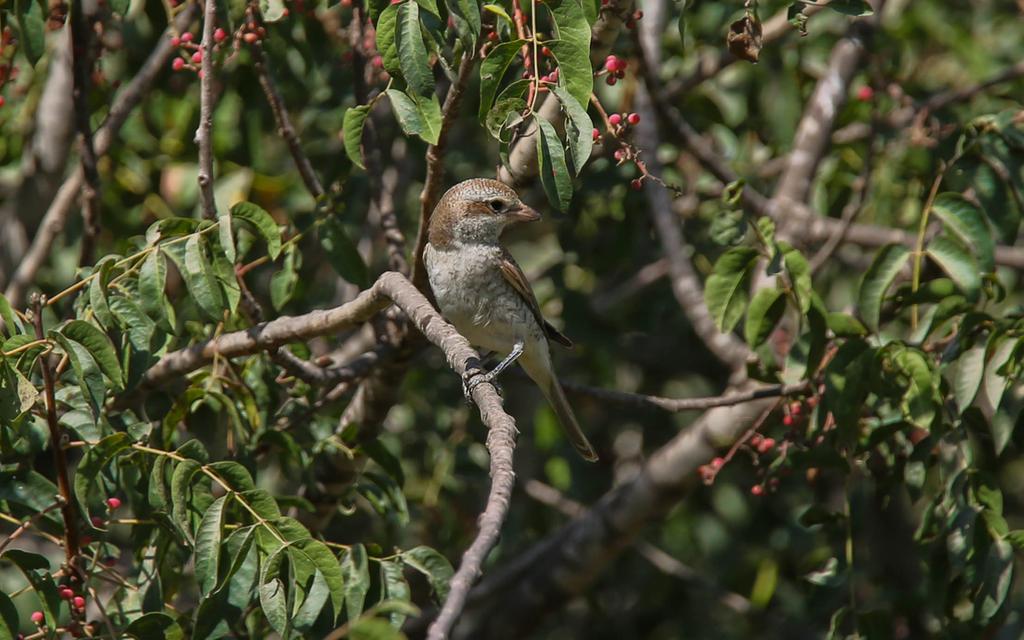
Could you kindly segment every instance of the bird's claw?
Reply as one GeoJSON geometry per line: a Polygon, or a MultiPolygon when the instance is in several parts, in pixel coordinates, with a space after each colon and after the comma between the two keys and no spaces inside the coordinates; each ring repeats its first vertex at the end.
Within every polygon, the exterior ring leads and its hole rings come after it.
{"type": "Polygon", "coordinates": [[[500,395],[500,389],[494,384],[495,372],[490,372],[484,373],[479,370],[473,370],[465,373],[462,380],[463,392],[467,403],[473,404],[473,399],[472,394],[476,387],[484,383],[492,384],[500,395]]]}

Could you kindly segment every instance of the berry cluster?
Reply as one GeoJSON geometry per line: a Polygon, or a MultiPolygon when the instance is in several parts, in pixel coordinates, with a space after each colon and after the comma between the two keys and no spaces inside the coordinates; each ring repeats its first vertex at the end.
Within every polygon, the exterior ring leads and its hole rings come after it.
{"type": "MultiPolygon", "coordinates": [[[[794,401],[783,405],[783,414],[780,422],[788,429],[781,443],[772,437],[753,431],[734,445],[724,457],[716,457],[709,463],[698,467],[698,474],[703,483],[707,485],[713,484],[719,471],[740,451],[744,451],[749,455],[754,467],[758,469],[760,480],[750,487],[750,495],[757,497],[776,490],[780,482],[778,477],[770,475],[773,469],[781,468],[780,464],[785,460],[789,448],[802,438],[796,427],[807,418],[809,413],[818,404],[818,397],[812,396],[803,401],[794,401]],[[764,460],[768,456],[774,456],[773,460],[769,463],[764,460]]],[[[788,474],[788,469],[782,468],[783,475],[788,474]]]]}
{"type": "Polygon", "coordinates": [[[604,68],[604,73],[606,73],[606,83],[610,86],[614,86],[619,80],[624,78],[627,66],[626,61],[613,54],[606,57],[604,68]]]}

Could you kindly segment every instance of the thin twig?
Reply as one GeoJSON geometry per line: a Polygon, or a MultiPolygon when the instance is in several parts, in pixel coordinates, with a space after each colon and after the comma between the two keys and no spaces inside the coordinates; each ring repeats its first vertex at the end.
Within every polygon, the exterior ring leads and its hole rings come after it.
{"type": "Polygon", "coordinates": [[[561,381],[562,386],[567,392],[596,399],[639,408],[656,409],[672,412],[678,412],[694,410],[704,410],[716,407],[730,406],[767,398],[801,395],[807,393],[812,385],[806,381],[792,384],[768,386],[716,396],[691,398],[672,398],[632,393],[583,385],[565,381],[561,381]]]}
{"type": "Polygon", "coordinates": [[[850,227],[862,208],[870,189],[872,167],[873,150],[869,149],[860,175],[855,179],[853,191],[840,216],[840,226],[836,231],[814,255],[809,261],[810,271],[813,276],[828,261],[845,238],[850,227]]]}
{"type": "Polygon", "coordinates": [[[213,188],[213,178],[212,125],[214,102],[213,87],[214,61],[213,57],[214,27],[216,20],[216,0],[205,0],[203,24],[203,36],[199,50],[202,54],[200,80],[200,119],[195,138],[199,148],[199,163],[198,180],[203,218],[216,219],[217,214],[213,188]]]}
{"type": "Polygon", "coordinates": [[[13,541],[22,535],[26,531],[32,527],[34,523],[46,514],[62,506],[64,500],[60,499],[34,514],[23,522],[12,532],[0,542],[0,554],[13,541]]]}
{"type": "Polygon", "coordinates": [[[308,157],[303,150],[300,140],[290,120],[284,101],[273,80],[262,45],[258,40],[251,48],[252,53],[260,84],[263,89],[277,125],[279,135],[285,140],[300,175],[308,191],[319,202],[325,193],[324,189],[308,157]]]}
{"type": "MultiPolygon", "coordinates": [[[[64,542],[66,562],[69,571],[77,572],[76,562],[79,552],[78,523],[78,511],[72,492],[66,455],[62,442],[63,435],[58,420],[56,405],[54,376],[48,356],[43,355],[38,358],[43,379],[46,414],[58,483],[58,488],[64,527],[64,542]]],[[[37,340],[41,340],[45,337],[42,321],[42,308],[45,301],[44,296],[36,294],[32,300],[33,310],[33,322],[37,340]]]]}
{"type": "Polygon", "coordinates": [[[84,179],[82,191],[83,201],[83,219],[84,225],[79,265],[91,264],[94,246],[99,230],[100,203],[99,192],[100,188],[96,154],[89,119],[88,93],[92,65],[91,56],[91,31],[89,21],[84,13],[82,0],[71,0],[72,65],[73,69],[73,100],[75,116],[75,124],[78,131],[82,169],[84,179]]]}

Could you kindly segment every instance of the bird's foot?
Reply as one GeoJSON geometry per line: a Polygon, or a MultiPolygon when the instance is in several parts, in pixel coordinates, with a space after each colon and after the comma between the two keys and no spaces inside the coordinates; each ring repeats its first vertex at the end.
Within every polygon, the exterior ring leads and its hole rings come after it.
{"type": "MultiPolygon", "coordinates": [[[[493,385],[496,378],[524,352],[524,342],[516,342],[513,346],[512,351],[493,369],[489,372],[484,373],[479,369],[473,369],[464,373],[463,378],[463,391],[467,402],[472,402],[472,392],[476,387],[485,382],[493,385]]],[[[495,385],[496,389],[500,396],[500,389],[495,385]]]]}

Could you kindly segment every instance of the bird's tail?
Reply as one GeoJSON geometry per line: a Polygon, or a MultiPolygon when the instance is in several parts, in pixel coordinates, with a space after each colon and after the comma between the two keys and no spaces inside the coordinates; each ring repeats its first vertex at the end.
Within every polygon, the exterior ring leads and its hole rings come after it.
{"type": "Polygon", "coordinates": [[[566,436],[581,456],[588,461],[593,462],[597,461],[598,457],[593,447],[581,429],[577,420],[560,384],[555,376],[551,376],[550,382],[546,388],[542,387],[545,396],[553,409],[566,436]]]}

